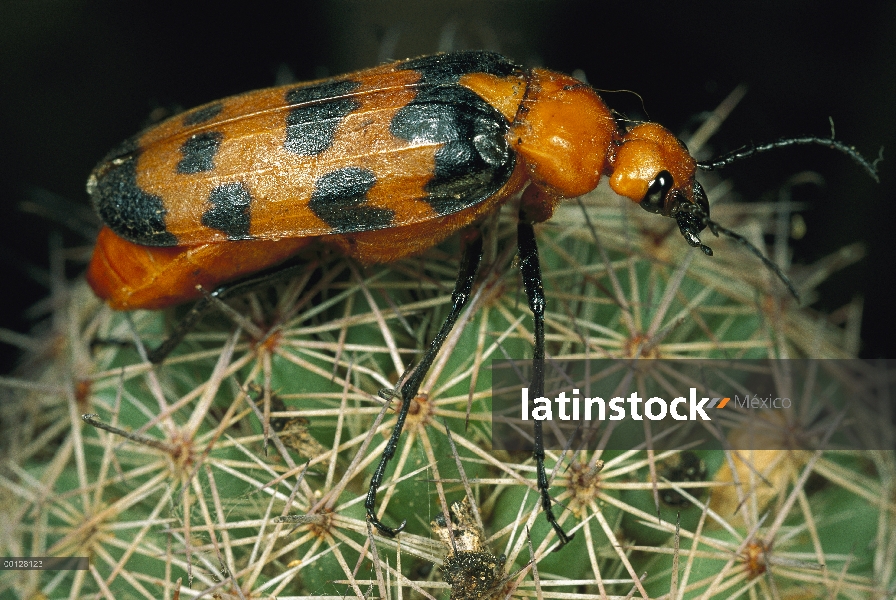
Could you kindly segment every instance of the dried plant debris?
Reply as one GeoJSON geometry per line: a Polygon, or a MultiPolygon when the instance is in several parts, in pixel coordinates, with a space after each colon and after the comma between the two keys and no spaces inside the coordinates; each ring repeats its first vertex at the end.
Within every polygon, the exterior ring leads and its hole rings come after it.
{"type": "Polygon", "coordinates": [[[441,570],[445,581],[451,586],[451,600],[483,599],[502,598],[506,595],[505,585],[507,581],[504,571],[506,559],[505,555],[495,556],[488,548],[483,530],[474,518],[469,500],[465,498],[462,502],[453,502],[450,508],[451,517],[450,524],[443,514],[439,514],[431,524],[432,529],[447,549],[447,554],[441,570]]]}

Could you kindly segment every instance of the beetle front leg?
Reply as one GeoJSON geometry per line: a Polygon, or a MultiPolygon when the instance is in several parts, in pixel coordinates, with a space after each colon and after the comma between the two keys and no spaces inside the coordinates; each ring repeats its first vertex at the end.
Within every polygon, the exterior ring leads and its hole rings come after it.
{"type": "MultiPolygon", "coordinates": [[[[532,225],[525,221],[521,212],[521,219],[518,225],[518,244],[521,273],[534,323],[534,342],[533,375],[530,389],[535,398],[542,397],[544,393],[544,371],[545,341],[544,332],[545,298],[537,245],[532,225]]],[[[552,500],[549,493],[549,482],[544,464],[545,456],[542,422],[534,419],[534,457],[536,461],[537,481],[541,497],[541,505],[548,521],[558,536],[560,543],[555,551],[561,548],[575,536],[566,534],[558,522],[552,508],[552,500]]]]}

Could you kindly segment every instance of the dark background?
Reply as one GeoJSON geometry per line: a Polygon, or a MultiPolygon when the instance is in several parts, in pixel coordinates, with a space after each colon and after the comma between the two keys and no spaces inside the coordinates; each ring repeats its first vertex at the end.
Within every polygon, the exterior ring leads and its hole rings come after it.
{"type": "MultiPolygon", "coordinates": [[[[896,135],[896,3],[887,1],[854,3],[782,2],[666,3],[539,1],[374,1],[186,3],[56,0],[2,0],[0,4],[0,172],[4,217],[0,223],[0,265],[4,290],[2,327],[25,333],[35,322],[24,311],[47,294],[50,231],[58,231],[73,256],[89,256],[89,225],[84,234],[19,209],[21,203],[40,197],[58,197],[70,226],[89,201],[83,187],[91,168],[109,149],[144,126],[153,112],[178,110],[251,89],[271,86],[289,76],[301,81],[368,67],[387,60],[451,49],[485,48],[499,51],[522,63],[567,72],[581,69],[596,88],[634,90],[642,97],[650,118],[678,132],[693,126],[695,116],[712,109],[739,83],[749,84],[749,93],[711,142],[717,154],[744,144],[803,134],[828,135],[828,116],[835,118],[837,136],[873,158],[883,145],[887,152],[877,185],[845,157],[822,149],[804,148],[779,152],[739,164],[725,171],[747,201],[772,194],[792,175],[808,168],[825,176],[826,186],[799,189],[796,199],[809,202],[807,236],[796,244],[796,262],[810,262],[850,242],[864,241],[869,256],[823,285],[824,299],[813,306],[833,310],[859,295],[865,298],[863,357],[896,357],[892,306],[895,291],[894,258],[896,135]]],[[[640,101],[631,94],[604,94],[610,106],[633,117],[643,117],[640,101]]],[[[1,346],[0,371],[15,364],[13,348],[1,346]]],[[[69,276],[76,276],[84,265],[69,261],[69,276]]]]}

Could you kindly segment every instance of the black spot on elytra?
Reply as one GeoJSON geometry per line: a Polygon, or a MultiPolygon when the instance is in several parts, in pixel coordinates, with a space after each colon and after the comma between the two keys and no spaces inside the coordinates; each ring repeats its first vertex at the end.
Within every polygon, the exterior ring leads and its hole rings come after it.
{"type": "Polygon", "coordinates": [[[178,174],[190,174],[210,171],[214,169],[214,159],[224,135],[216,131],[208,131],[191,136],[180,148],[183,157],[178,164],[176,170],[178,174]]]}
{"type": "Polygon", "coordinates": [[[497,192],[509,179],[515,164],[515,155],[508,146],[505,138],[509,125],[503,115],[472,91],[458,84],[421,85],[414,100],[399,110],[390,124],[390,132],[397,137],[413,143],[438,143],[443,145],[436,151],[434,176],[425,186],[428,195],[425,199],[439,215],[451,214],[478,203],[497,192]]]}
{"type": "Polygon", "coordinates": [[[317,85],[294,88],[286,93],[285,98],[288,105],[295,105],[286,115],[286,136],[284,146],[287,151],[304,156],[313,156],[323,152],[332,145],[336,130],[342,119],[360,107],[360,102],[353,98],[345,96],[359,87],[360,83],[349,80],[324,82],[317,85]]]}
{"type": "Polygon", "coordinates": [[[208,201],[212,206],[202,215],[201,223],[206,226],[224,232],[229,238],[235,240],[252,238],[249,234],[251,219],[250,215],[251,195],[246,187],[240,182],[221,184],[214,188],[209,195],[208,201]]]}
{"type": "Polygon", "coordinates": [[[183,116],[182,122],[184,126],[194,126],[209,121],[220,113],[223,109],[223,103],[218,102],[194,110],[183,116]]]}
{"type": "Polygon", "coordinates": [[[335,233],[354,233],[385,228],[392,225],[395,211],[377,207],[365,206],[367,199],[366,195],[376,182],[375,174],[368,169],[356,167],[347,167],[322,175],[316,182],[309,206],[316,216],[332,227],[335,233]]]}
{"type": "Polygon", "coordinates": [[[414,70],[421,73],[421,82],[431,85],[454,83],[463,75],[474,73],[484,73],[502,77],[523,74],[523,68],[499,54],[485,51],[461,51],[420,57],[406,61],[399,67],[404,70],[414,70]]]}
{"type": "Polygon", "coordinates": [[[146,192],[139,187],[136,181],[136,169],[139,153],[133,140],[128,140],[108,156],[93,172],[88,181],[88,190],[95,208],[103,222],[119,236],[138,244],[153,246],[177,246],[177,238],[166,230],[164,218],[166,211],[161,197],[146,192]]]}

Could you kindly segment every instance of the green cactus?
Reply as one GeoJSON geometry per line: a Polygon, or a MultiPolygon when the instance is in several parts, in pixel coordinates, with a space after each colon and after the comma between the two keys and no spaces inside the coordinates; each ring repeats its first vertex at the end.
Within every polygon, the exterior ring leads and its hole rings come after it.
{"type": "MultiPolygon", "coordinates": [[[[896,587],[896,461],[892,452],[837,454],[782,459],[761,506],[716,518],[707,512],[708,496],[734,493],[712,481],[727,462],[721,453],[701,455],[707,473],[684,486],[652,479],[674,455],[642,451],[568,454],[554,476],[552,491],[563,527],[577,531],[571,546],[551,554],[556,539],[539,511],[532,458],[490,451],[490,359],[531,357],[531,320],[515,264],[515,211],[510,206],[484,224],[486,254],[473,298],[421,388],[377,504],[387,525],[408,521],[406,531],[392,540],[369,530],[363,496],[396,414],[377,394],[392,387],[429,341],[445,314],[460,250],[453,241],[398,263],[365,268],[340,257],[310,254],[308,275],[232,301],[238,321],[220,312],[207,318],[162,366],[151,367],[130,344],[90,344],[98,339],[158,344],[180,312],[116,314],[97,301],[82,280],[57,285],[49,327],[33,336],[32,352],[18,374],[3,380],[3,460],[0,470],[0,543],[8,556],[89,555],[89,572],[0,572],[0,598],[282,598],[308,596],[471,597],[468,586],[451,591],[443,576],[446,552],[429,525],[454,502],[469,496],[481,516],[490,556],[505,555],[506,586],[488,587],[488,594],[645,597],[891,597],[896,587]],[[674,489],[682,503],[657,515],[653,489],[674,489]]],[[[716,255],[709,259],[682,242],[673,222],[647,213],[600,188],[590,196],[563,204],[538,231],[548,304],[546,349],[550,357],[854,357],[856,322],[838,326],[793,301],[757,259],[728,239],[712,240],[716,255]]],[[[718,203],[713,218],[755,240],[774,223],[775,205],[718,203]]],[[[861,257],[855,246],[826,261],[792,272],[807,301],[830,269],[861,257]]],[[[724,198],[724,184],[718,184],[709,197],[724,198]]],[[[786,249],[778,249],[774,258],[786,264],[786,249]]],[[[553,469],[560,453],[549,453],[548,468],[553,469]]]]}

